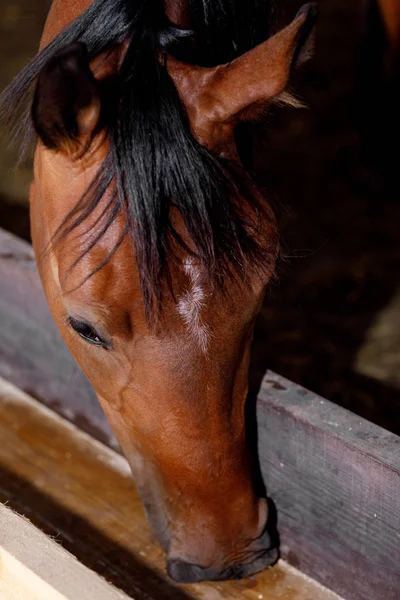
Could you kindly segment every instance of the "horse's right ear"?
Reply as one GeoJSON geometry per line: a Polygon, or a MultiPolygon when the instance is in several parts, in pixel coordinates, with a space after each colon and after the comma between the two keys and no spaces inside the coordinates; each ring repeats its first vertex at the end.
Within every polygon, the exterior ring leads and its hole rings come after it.
{"type": "Polygon", "coordinates": [[[315,2],[304,5],[290,24],[267,40],[237,58],[226,64],[211,68],[205,68],[183,63],[168,56],[167,69],[174,82],[189,117],[192,132],[200,143],[218,154],[224,154],[228,148],[232,148],[235,126],[241,122],[258,118],[265,110],[266,105],[273,99],[281,98],[293,69],[307,59],[312,41],[318,11],[315,2]]]}
{"type": "Polygon", "coordinates": [[[85,44],[76,42],[69,45],[54,55],[45,66],[39,76],[32,108],[32,116],[35,129],[40,139],[46,147],[74,156],[84,153],[98,129],[100,123],[101,107],[100,88],[90,68],[88,54],[85,44]]]}

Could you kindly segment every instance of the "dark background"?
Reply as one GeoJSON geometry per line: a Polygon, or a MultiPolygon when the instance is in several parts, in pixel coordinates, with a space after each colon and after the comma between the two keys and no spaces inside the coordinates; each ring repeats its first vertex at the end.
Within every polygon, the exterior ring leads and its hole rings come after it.
{"type": "MultiPolygon", "coordinates": [[[[257,323],[253,356],[252,381],[257,382],[268,367],[333,401],[400,434],[400,290],[398,278],[400,259],[400,214],[398,175],[399,107],[395,63],[389,53],[380,16],[372,0],[321,0],[314,58],[293,78],[292,87],[307,105],[308,109],[272,108],[264,124],[256,126],[254,166],[278,215],[284,252],[257,323]]],[[[45,0],[3,0],[0,10],[0,88],[5,86],[36,50],[49,2],[45,0]]],[[[7,150],[2,134],[0,140],[0,226],[29,240],[28,195],[31,167],[28,163],[16,172],[11,170],[16,158],[15,152],[7,150]]],[[[276,27],[290,21],[302,2],[281,0],[276,2],[274,22],[276,27]]]]}

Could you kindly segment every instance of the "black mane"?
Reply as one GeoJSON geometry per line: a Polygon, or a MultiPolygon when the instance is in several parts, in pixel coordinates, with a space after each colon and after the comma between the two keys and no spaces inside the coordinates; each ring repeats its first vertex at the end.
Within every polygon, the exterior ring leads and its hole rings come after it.
{"type": "MultiPolygon", "coordinates": [[[[125,232],[131,235],[137,258],[147,316],[151,317],[161,300],[161,281],[167,270],[167,255],[172,242],[183,243],[170,223],[171,200],[178,207],[200,259],[207,269],[211,282],[220,285],[228,275],[244,277],[246,261],[251,261],[260,266],[268,262],[268,257],[249,232],[242,205],[237,202],[238,193],[243,192],[243,200],[262,212],[250,190],[244,191],[245,179],[227,163],[214,156],[198,143],[191,134],[186,114],[171,78],[159,60],[159,50],[168,50],[181,59],[203,65],[215,65],[229,61],[268,37],[268,0],[189,0],[193,23],[191,31],[183,31],[171,25],[165,17],[162,0],[95,0],[91,6],[26,66],[0,97],[0,117],[10,127],[18,107],[23,108],[32,86],[42,69],[56,52],[76,40],[86,44],[90,59],[124,41],[129,40],[128,48],[115,85],[112,99],[115,110],[109,112],[107,124],[112,148],[96,179],[61,225],[55,237],[55,242],[84,221],[99,203],[107,187],[115,180],[117,191],[104,211],[101,227],[84,251],[83,256],[98,241],[121,211],[125,212],[127,225],[125,232]]],[[[28,117],[19,122],[28,132],[33,130],[28,117]]]]}

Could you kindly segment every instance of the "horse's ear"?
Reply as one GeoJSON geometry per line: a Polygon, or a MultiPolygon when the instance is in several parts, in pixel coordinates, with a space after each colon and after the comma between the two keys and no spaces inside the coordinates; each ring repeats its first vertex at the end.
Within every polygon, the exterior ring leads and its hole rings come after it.
{"type": "Polygon", "coordinates": [[[48,62],[39,75],[32,108],[32,116],[35,129],[42,142],[46,147],[72,155],[82,154],[88,147],[100,124],[101,104],[99,84],[94,77],[89,65],[89,59],[86,47],[83,43],[75,42],[55,54],[48,62]]]}
{"type": "Polygon", "coordinates": [[[182,100],[186,106],[193,131],[200,142],[212,149],[222,144],[218,136],[230,135],[233,126],[241,121],[255,118],[259,112],[263,110],[267,102],[278,96],[284,91],[293,68],[308,58],[312,35],[318,12],[315,4],[311,3],[303,6],[294,19],[288,26],[261,44],[227,64],[208,69],[184,65],[176,61],[168,62],[168,70],[176,85],[182,100]]]}

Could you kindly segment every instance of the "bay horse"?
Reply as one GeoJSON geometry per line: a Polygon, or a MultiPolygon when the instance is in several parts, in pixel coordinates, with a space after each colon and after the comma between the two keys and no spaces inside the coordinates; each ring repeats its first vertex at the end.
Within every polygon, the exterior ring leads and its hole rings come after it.
{"type": "Polygon", "coordinates": [[[270,101],[283,98],[291,70],[305,58],[316,15],[314,4],[305,5],[287,27],[269,37],[266,0],[53,0],[39,53],[2,95],[3,118],[12,117],[35,83],[31,113],[37,141],[30,198],[32,238],[40,275],[52,314],[67,344],[95,390],[129,464],[154,533],[167,554],[167,573],[178,582],[246,578],[277,561],[278,550],[269,533],[267,501],[255,494],[245,431],[245,407],[250,350],[254,323],[275,266],[279,242],[273,211],[242,165],[236,126],[261,116],[270,101]]]}

